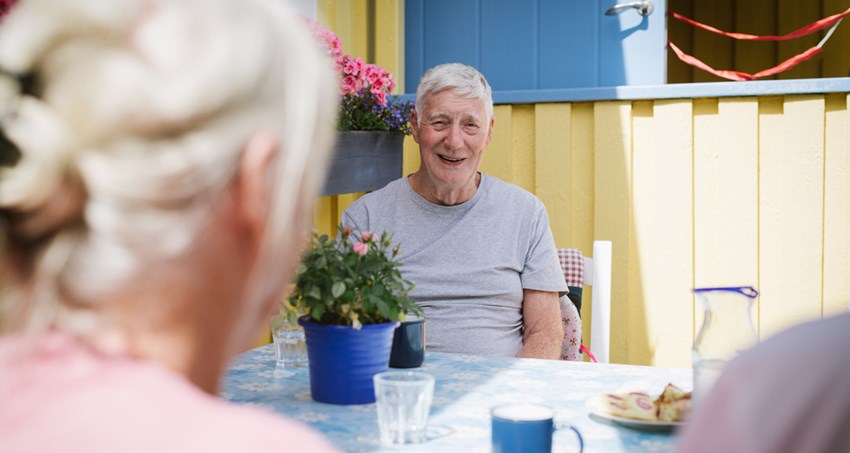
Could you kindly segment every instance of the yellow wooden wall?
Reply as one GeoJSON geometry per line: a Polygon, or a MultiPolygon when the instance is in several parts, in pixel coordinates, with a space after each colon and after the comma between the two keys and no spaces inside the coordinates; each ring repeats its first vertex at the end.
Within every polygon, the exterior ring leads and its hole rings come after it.
{"type": "MultiPolygon", "coordinates": [[[[501,105],[496,107],[496,127],[481,170],[532,191],[547,205],[557,246],[591,250],[593,239],[613,240],[613,265],[611,357],[613,362],[669,366],[690,366],[690,345],[702,318],[690,290],[695,286],[752,285],[762,291],[754,313],[758,331],[764,338],[791,324],[847,310],[850,293],[850,120],[847,93],[819,95],[501,105]]],[[[403,42],[391,42],[402,36],[403,3],[390,0],[319,0],[320,22],[341,36],[344,51],[388,67],[402,81],[403,42]]],[[[767,25],[780,19],[780,33],[787,32],[786,18],[806,23],[850,6],[824,0],[825,13],[788,12],[806,2],[770,1],[775,7],[757,20],[761,28],[738,30],[759,33],[774,33],[767,25]]],[[[728,29],[711,6],[733,8],[736,25],[743,22],[762,0],[735,2],[728,0],[685,2],[692,11],[677,8],[677,0],[671,0],[671,9],[728,29]]],[[[754,72],[791,51],[776,44],[774,54],[746,56],[749,51],[737,44],[718,54],[730,63],[709,63],[754,72]]],[[[320,230],[332,231],[345,207],[362,194],[350,194],[317,200],[316,223],[320,230]]],[[[839,55],[829,49],[817,65],[822,75],[846,75],[849,52],[839,55]]],[[[701,56],[723,46],[689,34],[682,48],[701,56]]],[[[405,139],[404,174],[418,168],[418,151],[410,138],[405,139]]],[[[850,23],[845,23],[829,45],[850,49],[850,23]]],[[[706,80],[700,75],[670,65],[670,77],[697,81],[706,80]]],[[[585,313],[585,326],[590,326],[590,313],[585,313]]]]}
{"type": "MultiPolygon", "coordinates": [[[[762,35],[784,35],[822,18],[850,9],[850,0],[667,0],[668,9],[706,24],[728,31],[762,35]]],[[[691,54],[717,69],[731,69],[752,73],[774,66],[780,62],[817,44],[823,36],[823,31],[806,37],[782,42],[750,42],[734,40],[704,31],[670,18],[668,22],[668,38],[684,51],[691,54]]],[[[846,20],[840,24],[820,55],[786,72],[762,80],[850,76],[850,21],[846,20]]],[[[722,79],[686,65],[678,60],[672,52],[668,52],[668,82],[673,83],[718,81],[722,79]]]]}
{"type": "Polygon", "coordinates": [[[847,310],[850,294],[850,124],[847,94],[542,104],[497,106],[495,136],[485,158],[482,170],[535,192],[547,206],[557,246],[591,250],[593,239],[613,240],[613,266],[611,358],[613,362],[688,367],[691,343],[702,317],[689,290],[702,286],[755,285],[761,292],[754,314],[758,330],[764,338],[793,323],[847,310]]]}

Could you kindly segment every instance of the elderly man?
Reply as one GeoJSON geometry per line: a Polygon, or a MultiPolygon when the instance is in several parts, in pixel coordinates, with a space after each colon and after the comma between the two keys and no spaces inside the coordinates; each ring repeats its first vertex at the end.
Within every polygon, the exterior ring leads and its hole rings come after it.
{"type": "Polygon", "coordinates": [[[342,223],[356,231],[388,232],[401,247],[402,275],[416,285],[411,295],[424,310],[428,329],[428,350],[558,359],[563,334],[558,296],[567,290],[559,264],[546,209],[534,195],[518,187],[477,171],[493,133],[493,102],[490,87],[483,75],[473,68],[460,64],[447,64],[434,67],[423,76],[416,91],[416,109],[411,118],[414,139],[419,145],[421,164],[419,170],[357,200],[343,214],[342,223]]]}
{"type": "Polygon", "coordinates": [[[415,110],[411,118],[413,137],[420,147],[421,165],[417,171],[357,200],[344,212],[342,223],[359,232],[390,233],[401,248],[398,258],[402,263],[402,275],[416,285],[411,295],[423,309],[427,322],[427,348],[436,351],[558,359],[563,334],[559,304],[559,293],[568,291],[559,265],[545,207],[533,194],[479,171],[484,152],[492,137],[494,119],[491,89],[483,75],[473,68],[460,64],[446,64],[432,68],[422,78],[417,89],[415,110]]]}

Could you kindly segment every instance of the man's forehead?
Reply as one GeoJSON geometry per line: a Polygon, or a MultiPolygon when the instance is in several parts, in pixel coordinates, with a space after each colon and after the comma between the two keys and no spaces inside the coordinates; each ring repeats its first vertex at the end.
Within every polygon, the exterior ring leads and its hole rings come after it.
{"type": "Polygon", "coordinates": [[[429,95],[425,100],[424,105],[424,116],[428,117],[439,116],[460,116],[458,115],[472,116],[477,118],[485,116],[485,110],[484,101],[480,99],[461,96],[453,92],[453,90],[447,90],[429,95]]]}

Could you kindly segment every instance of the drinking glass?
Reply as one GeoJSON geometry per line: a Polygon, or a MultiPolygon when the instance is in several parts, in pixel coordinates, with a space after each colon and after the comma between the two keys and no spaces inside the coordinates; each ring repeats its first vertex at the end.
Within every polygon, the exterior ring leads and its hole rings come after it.
{"type": "Polygon", "coordinates": [[[378,422],[381,442],[385,444],[398,444],[421,443],[426,439],[425,432],[434,391],[435,379],[432,375],[422,372],[406,371],[387,371],[374,375],[374,382],[378,422]]]}
{"type": "Polygon", "coordinates": [[[284,315],[279,314],[272,317],[270,322],[272,335],[275,348],[275,353],[277,364],[284,367],[303,367],[308,363],[308,359],[306,347],[305,335],[302,327],[290,324],[284,315]]]}

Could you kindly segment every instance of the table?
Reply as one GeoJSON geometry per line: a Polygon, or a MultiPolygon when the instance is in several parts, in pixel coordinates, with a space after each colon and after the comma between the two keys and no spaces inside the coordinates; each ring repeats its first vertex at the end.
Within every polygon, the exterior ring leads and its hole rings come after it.
{"type": "MultiPolygon", "coordinates": [[[[674,439],[672,434],[641,431],[623,427],[589,415],[584,402],[601,392],[640,388],[657,395],[669,381],[687,390],[693,386],[691,369],[684,369],[499,357],[427,352],[425,363],[418,369],[435,375],[436,384],[429,422],[429,441],[423,444],[390,447],[379,445],[375,404],[342,406],[317,403],[310,398],[308,368],[281,368],[276,366],[272,345],[266,345],[239,355],[227,371],[221,395],[224,399],[237,403],[264,407],[312,426],[346,452],[457,452],[470,453],[490,451],[490,407],[507,402],[529,402],[545,404],[557,409],[557,420],[575,425],[585,437],[585,452],[667,452],[672,450],[674,439]]],[[[554,452],[576,451],[573,434],[567,431],[555,433],[554,452]]]]}

